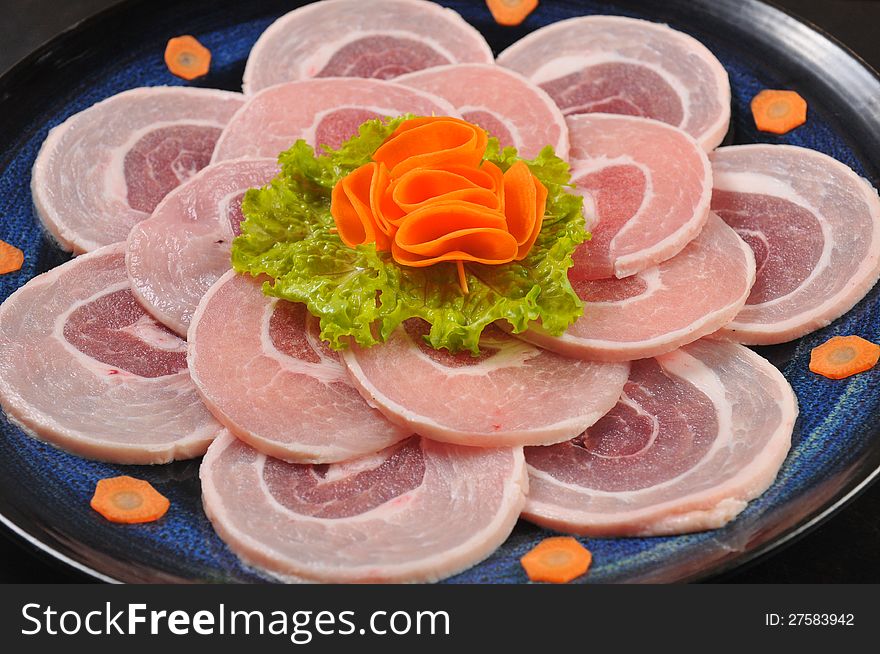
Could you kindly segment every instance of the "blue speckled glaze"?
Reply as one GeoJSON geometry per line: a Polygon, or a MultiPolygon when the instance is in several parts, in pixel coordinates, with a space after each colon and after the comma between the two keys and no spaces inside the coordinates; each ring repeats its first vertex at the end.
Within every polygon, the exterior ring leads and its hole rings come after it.
{"type": "MultiPolygon", "coordinates": [[[[170,581],[237,582],[266,581],[266,577],[241,565],[213,531],[201,508],[197,460],[158,467],[125,467],[86,461],[30,439],[0,414],[0,513],[33,539],[107,577],[127,581],[170,581]],[[148,480],[171,500],[171,509],[164,520],[144,526],[111,526],[91,510],[88,503],[98,478],[128,473],[148,480]]],[[[835,324],[790,345],[760,350],[780,367],[797,392],[801,409],[791,452],[775,484],[728,527],[711,532],[671,538],[583,540],[594,554],[594,565],[585,582],[688,580],[730,567],[769,547],[818,515],[871,474],[880,462],[876,449],[880,369],[847,380],[830,381],[807,371],[809,350],[832,335],[853,333],[880,342],[880,297],[877,289],[835,324]]],[[[136,29],[137,38],[118,42],[114,57],[96,61],[69,39],[57,48],[68,48],[63,64],[51,72],[58,80],[52,91],[32,101],[38,108],[14,132],[0,127],[3,167],[0,183],[0,238],[22,247],[27,257],[22,272],[0,277],[0,301],[32,277],[67,258],[47,241],[33,212],[29,187],[31,166],[48,129],[99,100],[131,87],[183,83],[166,71],[161,55],[166,39],[180,33],[194,33],[213,53],[212,74],[198,84],[236,90],[249,49],[265,27],[283,11],[281,3],[270,0],[239,10],[236,3],[205,3],[184,16],[156,13],[154,18],[136,29]]],[[[842,128],[851,117],[793,62],[768,61],[733,34],[709,26],[698,7],[692,13],[672,11],[684,3],[628,2],[546,2],[518,29],[495,26],[481,2],[445,2],[485,33],[496,52],[534,28],[574,15],[610,13],[664,20],[700,38],[717,56],[730,74],[733,100],[732,143],[777,142],[814,148],[839,159],[878,185],[876,163],[851,131],[842,128]],[[810,103],[809,124],[779,138],[755,132],[747,106],[754,93],[765,87],[797,87],[810,103]]],[[[521,521],[508,541],[485,562],[447,581],[454,583],[526,581],[518,559],[548,532],[521,521]]],[[[839,53],[849,70],[858,70],[858,62],[839,53]]],[[[112,19],[126,21],[124,9],[112,19]]]]}

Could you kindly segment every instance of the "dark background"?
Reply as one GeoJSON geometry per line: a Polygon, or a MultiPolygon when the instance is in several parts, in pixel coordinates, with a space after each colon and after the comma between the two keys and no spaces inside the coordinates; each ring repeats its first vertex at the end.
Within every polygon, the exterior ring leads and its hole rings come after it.
{"type": "MultiPolygon", "coordinates": [[[[722,581],[746,583],[880,582],[880,483],[875,485],[818,529],[785,548],[737,573],[725,576],[722,581]]],[[[109,0],[0,0],[0,72],[4,71],[35,48],[61,31],[93,13],[116,2],[109,0]]],[[[776,0],[776,4],[818,26],[847,45],[876,69],[880,69],[880,0],[776,0]]],[[[42,583],[86,580],[84,577],[62,568],[53,562],[23,550],[3,531],[0,541],[0,583],[42,583]]]]}

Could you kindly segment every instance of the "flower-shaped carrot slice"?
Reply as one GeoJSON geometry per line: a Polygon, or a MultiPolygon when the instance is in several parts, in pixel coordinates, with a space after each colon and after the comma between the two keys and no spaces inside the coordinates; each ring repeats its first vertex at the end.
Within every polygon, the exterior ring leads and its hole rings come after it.
{"type": "Polygon", "coordinates": [[[521,564],[532,582],[567,583],[587,572],[592,561],[592,554],[575,539],[571,537],[550,537],[545,539],[521,558],[521,564]]]}
{"type": "Polygon", "coordinates": [[[406,212],[411,212],[432,202],[463,201],[481,205],[494,210],[500,209],[498,195],[492,190],[480,186],[470,179],[473,175],[468,173],[475,173],[484,177],[482,181],[492,184],[490,175],[475,169],[457,171],[444,169],[427,169],[419,168],[408,172],[393,184],[392,198],[395,204],[406,212]]]}
{"type": "Polygon", "coordinates": [[[92,508],[110,521],[125,524],[132,524],[156,521],[165,515],[170,506],[169,500],[159,493],[149,482],[125,476],[98,480],[91,504],[92,508]]]}
{"type": "Polygon", "coordinates": [[[392,253],[397,263],[417,267],[427,266],[442,261],[470,261],[493,265],[510,262],[517,253],[517,242],[507,231],[503,214],[467,202],[432,203],[408,215],[397,232],[392,247],[392,253]]]}
{"type": "Polygon", "coordinates": [[[868,370],[874,367],[880,359],[880,346],[857,336],[835,336],[812,350],[809,368],[813,372],[832,379],[842,379],[868,370]]]}
{"type": "Polygon", "coordinates": [[[186,80],[192,80],[205,75],[209,72],[211,57],[211,52],[194,37],[190,35],[185,35],[170,39],[167,44],[164,56],[165,63],[171,73],[186,80]]]}
{"type": "Polygon", "coordinates": [[[435,168],[445,165],[460,165],[478,167],[485,152],[488,141],[488,134],[478,127],[460,119],[448,117],[428,117],[412,119],[403,123],[373,154],[373,161],[386,164],[392,178],[397,178],[409,171],[421,167],[435,168]]]}
{"type": "Polygon", "coordinates": [[[504,173],[504,213],[506,217],[508,230],[515,238],[518,245],[517,261],[524,258],[528,253],[540,232],[546,207],[547,191],[541,182],[536,179],[524,162],[518,161],[504,173]]]}
{"type": "Polygon", "coordinates": [[[756,95],[751,102],[751,109],[756,126],[761,131],[778,134],[784,134],[804,124],[807,119],[807,103],[796,91],[765,89],[756,95]]]}
{"type": "Polygon", "coordinates": [[[5,274],[15,272],[21,269],[24,261],[24,254],[20,249],[4,241],[0,240],[0,274],[5,274]]]}
{"type": "Polygon", "coordinates": [[[389,183],[387,168],[380,164],[370,163],[355,170],[338,182],[331,193],[331,214],[334,219],[340,237],[344,243],[350,247],[375,242],[379,250],[387,250],[390,245],[390,236],[393,232],[393,228],[385,218],[382,206],[385,193],[389,183]]]}

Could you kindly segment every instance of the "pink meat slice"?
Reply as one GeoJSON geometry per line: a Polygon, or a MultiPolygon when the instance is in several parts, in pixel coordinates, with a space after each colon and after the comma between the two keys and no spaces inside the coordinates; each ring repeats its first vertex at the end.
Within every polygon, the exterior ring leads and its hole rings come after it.
{"type": "Polygon", "coordinates": [[[708,152],[720,144],[727,132],[730,118],[730,88],[727,73],[712,53],[696,39],[658,23],[616,16],[586,16],[557,22],[535,31],[512,45],[498,56],[498,64],[517,71],[546,90],[566,115],[598,112],[630,115],[656,119],[683,129],[708,152]]]}
{"type": "Polygon", "coordinates": [[[702,233],[673,259],[628,278],[599,280],[583,279],[579,263],[569,271],[569,278],[576,293],[586,304],[583,315],[560,337],[551,336],[536,326],[517,336],[523,339],[564,355],[592,360],[621,361],[647,358],[668,352],[716,331],[731,321],[744,306],[755,279],[755,259],[748,245],[718,217],[712,214],[702,233]]]}
{"type": "Polygon", "coordinates": [[[316,148],[325,145],[335,149],[356,134],[359,126],[365,121],[380,117],[394,117],[409,113],[416,115],[457,115],[452,105],[443,99],[421,91],[393,83],[376,80],[333,78],[285,83],[266,89],[249,98],[247,104],[235,115],[221,135],[213,158],[214,162],[243,157],[275,157],[292,146],[298,139],[303,139],[316,148]]]}
{"type": "Polygon", "coordinates": [[[153,320],[137,302],[128,283],[124,261],[124,243],[104,247],[64,264],[27,282],[0,306],[0,403],[9,418],[32,436],[80,456],[123,464],[154,464],[201,456],[222,428],[203,405],[189,376],[186,360],[186,342],[153,320]]]}
{"type": "Polygon", "coordinates": [[[713,209],[753,248],[757,263],[757,279],[745,307],[716,335],[720,338],[748,344],[774,344],[788,341],[825,326],[849,310],[866,295],[880,277],[880,199],[872,185],[843,164],[819,152],[787,145],[752,145],[721,148],[711,155],[714,173],[713,209]]]}
{"type": "Polygon", "coordinates": [[[558,157],[567,159],[569,150],[568,130],[563,115],[547,93],[518,74],[496,65],[476,64],[456,64],[423,70],[399,77],[395,82],[422,90],[444,98],[452,104],[463,118],[482,127],[499,140],[502,147],[512,146],[517,148],[521,157],[535,158],[545,146],[551,145],[558,157]]]}
{"type": "Polygon", "coordinates": [[[357,0],[325,0],[296,9],[278,19],[258,39],[249,56],[243,78],[244,93],[251,94],[278,83],[322,77],[353,77],[390,79],[406,73],[434,66],[457,63],[493,63],[494,59],[490,47],[480,33],[453,11],[423,0],[371,0],[367,3],[357,0]]]}
{"type": "Polygon", "coordinates": [[[237,436],[262,452],[285,460],[304,463],[325,463],[341,461],[376,452],[409,436],[412,432],[395,426],[367,404],[352,386],[337,355],[320,341],[317,321],[300,305],[265,297],[257,280],[229,271],[205,295],[194,317],[189,333],[189,362],[192,378],[207,405],[220,421],[237,436]]]}
{"type": "Polygon", "coordinates": [[[209,163],[217,140],[224,126],[245,101],[241,94],[208,89],[173,87],[156,87],[129,90],[109,98],[69,118],[49,132],[33,167],[32,190],[37,213],[46,228],[63,248],[78,254],[109,244],[125,240],[134,225],[148,217],[165,195],[209,163]]]}
{"type": "Polygon", "coordinates": [[[254,159],[218,163],[203,169],[199,174],[170,193],[148,219],[137,224],[129,234],[126,253],[126,263],[133,292],[144,307],[160,322],[185,337],[193,314],[202,296],[230,266],[230,251],[233,238],[241,233],[241,203],[246,189],[267,184],[277,173],[278,167],[274,159],[254,159]]]}
{"type": "Polygon", "coordinates": [[[355,385],[370,405],[376,407],[392,421],[428,438],[463,445],[490,447],[556,443],[572,437],[594,423],[615,404],[628,374],[627,363],[598,363],[569,359],[518,340],[491,326],[484,331],[478,358],[467,352],[452,354],[445,350],[435,350],[424,343],[427,324],[414,318],[391,335],[385,344],[370,348],[353,347],[342,353],[342,359],[355,385]]]}
{"type": "Polygon", "coordinates": [[[241,559],[278,577],[327,582],[413,582],[436,581],[470,567],[490,555],[511,533],[525,500],[528,480],[521,448],[468,448],[412,437],[381,452],[339,464],[317,466],[288,463],[265,456],[227,433],[212,445],[201,466],[204,508],[218,534],[241,559]]]}
{"type": "Polygon", "coordinates": [[[708,217],[712,190],[712,173],[708,158],[696,142],[681,130],[650,119],[605,114],[571,116],[568,120],[571,141],[572,179],[585,199],[585,212],[592,238],[581,246],[574,257],[581,277],[591,279],[630,276],[673,257],[700,233],[708,217]]]}
{"type": "Polygon", "coordinates": [[[798,412],[796,396],[782,374],[768,362],[744,346],[702,340],[660,357],[635,362],[620,401],[608,415],[571,442],[545,447],[525,448],[530,478],[530,492],[523,515],[534,523],[564,532],[595,536],[650,536],[669,535],[719,528],[731,520],[773,483],[789,449],[793,427],[798,412]]]}

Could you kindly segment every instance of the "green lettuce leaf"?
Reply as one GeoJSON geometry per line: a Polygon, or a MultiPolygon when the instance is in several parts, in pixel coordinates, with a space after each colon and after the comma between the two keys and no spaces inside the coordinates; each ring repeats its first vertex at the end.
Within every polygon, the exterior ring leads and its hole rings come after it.
{"type": "MultiPolygon", "coordinates": [[[[334,232],[329,200],[334,185],[344,176],[371,160],[372,154],[408,115],[396,119],[367,121],[356,136],[336,150],[329,150],[319,156],[302,140],[280,155],[281,172],[268,187],[248,190],[243,203],[242,235],[233,242],[232,265],[237,272],[269,276],[262,289],[268,295],[306,304],[310,312],[320,318],[321,336],[336,350],[344,347],[352,340],[365,347],[385,340],[403,321],[418,316],[432,325],[426,338],[433,347],[479,352],[479,337],[485,327],[498,319],[507,320],[516,333],[525,330],[530,322],[539,320],[546,331],[558,336],[583,313],[583,304],[571,288],[567,275],[573,250],[586,239],[581,197],[571,193],[569,166],[548,147],[526,164],[548,189],[547,211],[539,237],[524,260],[497,266],[465,264],[469,294],[460,291],[455,264],[445,263],[420,269],[397,265],[388,252],[378,252],[372,244],[349,249],[334,232]]],[[[491,139],[485,157],[506,170],[519,159],[514,148],[501,149],[495,138],[491,139]]]]}

